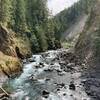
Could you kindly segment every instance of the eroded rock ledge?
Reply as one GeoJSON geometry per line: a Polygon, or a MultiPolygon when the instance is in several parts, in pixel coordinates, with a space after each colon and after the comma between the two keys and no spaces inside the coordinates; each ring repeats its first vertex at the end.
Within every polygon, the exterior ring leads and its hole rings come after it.
{"type": "Polygon", "coordinates": [[[5,27],[1,25],[0,26],[0,75],[1,73],[0,77],[2,75],[7,75],[5,76],[9,77],[14,74],[20,72],[22,69],[22,65],[20,60],[25,58],[27,55],[31,55],[30,45],[26,45],[25,41],[26,43],[26,41],[22,39],[22,37],[19,38],[12,30],[8,29],[5,27]]]}

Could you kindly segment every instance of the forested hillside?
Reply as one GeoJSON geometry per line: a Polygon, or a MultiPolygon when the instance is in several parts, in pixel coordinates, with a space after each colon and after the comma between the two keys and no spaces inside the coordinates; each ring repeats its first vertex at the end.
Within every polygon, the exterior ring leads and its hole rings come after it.
{"type": "MultiPolygon", "coordinates": [[[[60,41],[55,34],[56,31],[55,31],[57,27],[56,28],[56,23],[53,22],[53,19],[49,19],[49,15],[47,5],[46,6],[47,1],[45,0],[0,0],[0,43],[1,47],[0,48],[0,52],[2,53],[6,56],[11,56],[16,58],[18,57],[22,59],[32,54],[33,53],[41,52],[45,51],[49,49],[56,49],[61,47],[60,45],[60,41]]],[[[6,66],[6,61],[4,61],[4,66],[6,66]]],[[[8,60],[7,60],[10,63],[12,62],[8,60]]],[[[1,65],[2,66],[3,66],[2,62],[1,65]]],[[[0,60],[3,62],[1,59],[0,60]]],[[[9,63],[9,67],[10,65],[9,63]]]]}
{"type": "Polygon", "coordinates": [[[79,54],[82,59],[86,59],[86,62],[89,64],[87,65],[91,65],[91,69],[92,67],[96,67],[97,69],[99,68],[100,56],[100,35],[99,37],[100,31],[100,10],[99,12],[100,8],[100,1],[98,0],[96,0],[96,4],[95,2],[94,5],[90,13],[87,21],[83,31],[80,35],[76,45],[75,48],[75,49],[77,53],[78,54],[79,54]]]}
{"type": "Polygon", "coordinates": [[[90,13],[92,6],[93,8],[93,4],[97,1],[93,0],[80,0],[77,2],[73,4],[75,5],[73,5],[67,9],[66,9],[60,13],[56,15],[54,19],[55,19],[55,20],[58,24],[59,26],[58,33],[62,35],[63,37],[63,34],[67,34],[65,35],[64,36],[64,37],[70,34],[70,32],[66,32],[69,28],[73,27],[74,24],[79,24],[77,23],[81,20],[79,19],[86,16],[90,13]]]}
{"type": "Polygon", "coordinates": [[[1,0],[0,5],[1,5],[0,14],[0,21],[1,25],[3,25],[8,28],[13,30],[14,32],[19,33],[22,35],[27,35],[27,37],[31,40],[32,44],[33,52],[44,51],[48,49],[49,45],[48,45],[50,41],[48,40],[50,39],[52,43],[51,49],[57,48],[55,46],[56,37],[55,36],[55,29],[56,25],[55,27],[50,19],[48,19],[49,14],[48,16],[48,10],[46,5],[47,1],[43,0],[29,0],[31,1],[25,0],[1,0]],[[35,51],[35,46],[38,49],[36,50],[35,51]],[[32,43],[35,41],[37,43],[32,43]],[[53,40],[52,38],[53,36],[53,40]]]}
{"type": "Polygon", "coordinates": [[[81,18],[86,16],[87,18],[84,24],[84,26],[82,29],[81,27],[82,31],[83,32],[78,33],[79,37],[77,38],[78,40],[75,45],[75,49],[78,55],[80,55],[80,59],[83,58],[81,59],[86,59],[86,63],[87,62],[89,61],[89,65],[90,63],[92,67],[93,65],[91,64],[94,64],[94,66],[100,65],[96,63],[99,63],[100,57],[99,46],[100,46],[99,40],[100,20],[100,6],[99,8],[100,1],[98,0],[78,0],[80,1],[74,4],[74,5],[58,14],[54,17],[55,21],[58,23],[59,27],[58,31],[56,33],[61,35],[62,38],[64,33],[65,34],[67,34],[66,36],[64,35],[64,39],[65,38],[73,33],[74,34],[74,38],[75,38],[77,34],[75,34],[75,29],[73,29],[77,26],[78,26],[77,29],[78,27],[80,31],[80,27],[82,23],[78,25],[79,21],[81,18]],[[71,32],[68,30],[72,30],[71,32]],[[95,62],[95,64],[93,63],[95,62]],[[66,32],[67,30],[67,33],[66,32]]]}

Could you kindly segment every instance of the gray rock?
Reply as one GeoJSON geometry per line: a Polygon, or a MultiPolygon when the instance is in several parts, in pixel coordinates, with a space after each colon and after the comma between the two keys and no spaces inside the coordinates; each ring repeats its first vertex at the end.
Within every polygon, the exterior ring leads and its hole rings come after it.
{"type": "Polygon", "coordinates": [[[74,82],[70,82],[69,89],[75,91],[76,89],[74,82]]]}
{"type": "Polygon", "coordinates": [[[48,91],[44,90],[43,92],[42,90],[42,95],[44,98],[48,98],[50,93],[48,91]]]}

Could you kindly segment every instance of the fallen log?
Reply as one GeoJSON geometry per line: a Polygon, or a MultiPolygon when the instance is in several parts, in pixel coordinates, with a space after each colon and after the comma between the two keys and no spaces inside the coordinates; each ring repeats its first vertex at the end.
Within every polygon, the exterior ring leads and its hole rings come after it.
{"type": "Polygon", "coordinates": [[[10,94],[5,91],[7,90],[5,90],[1,87],[0,88],[8,97],[9,95],[10,94]]]}

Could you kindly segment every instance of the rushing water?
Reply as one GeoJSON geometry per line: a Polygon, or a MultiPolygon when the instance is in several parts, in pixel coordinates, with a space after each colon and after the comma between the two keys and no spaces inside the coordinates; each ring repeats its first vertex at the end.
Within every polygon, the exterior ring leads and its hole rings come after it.
{"type": "Polygon", "coordinates": [[[11,99],[9,100],[86,100],[90,100],[86,94],[83,88],[84,87],[78,86],[80,84],[81,80],[79,77],[81,76],[81,73],[74,73],[66,72],[61,69],[61,65],[59,64],[59,60],[55,60],[57,56],[58,56],[61,51],[57,50],[59,51],[49,51],[43,54],[35,55],[32,56],[31,60],[33,60],[33,62],[24,64],[23,71],[23,73],[18,77],[14,79],[11,79],[6,82],[6,84],[10,89],[11,95],[11,99]],[[74,81],[77,86],[76,91],[73,91],[69,89],[69,85],[71,80],[75,80],[74,81]],[[43,97],[43,95],[42,93],[44,90],[49,92],[49,94],[47,98],[43,97]],[[60,87],[56,84],[61,84],[63,83],[66,84],[62,87],[60,87]],[[58,72],[61,72],[62,75],[59,75],[58,72]],[[58,89],[60,90],[57,90],[58,89]]]}

